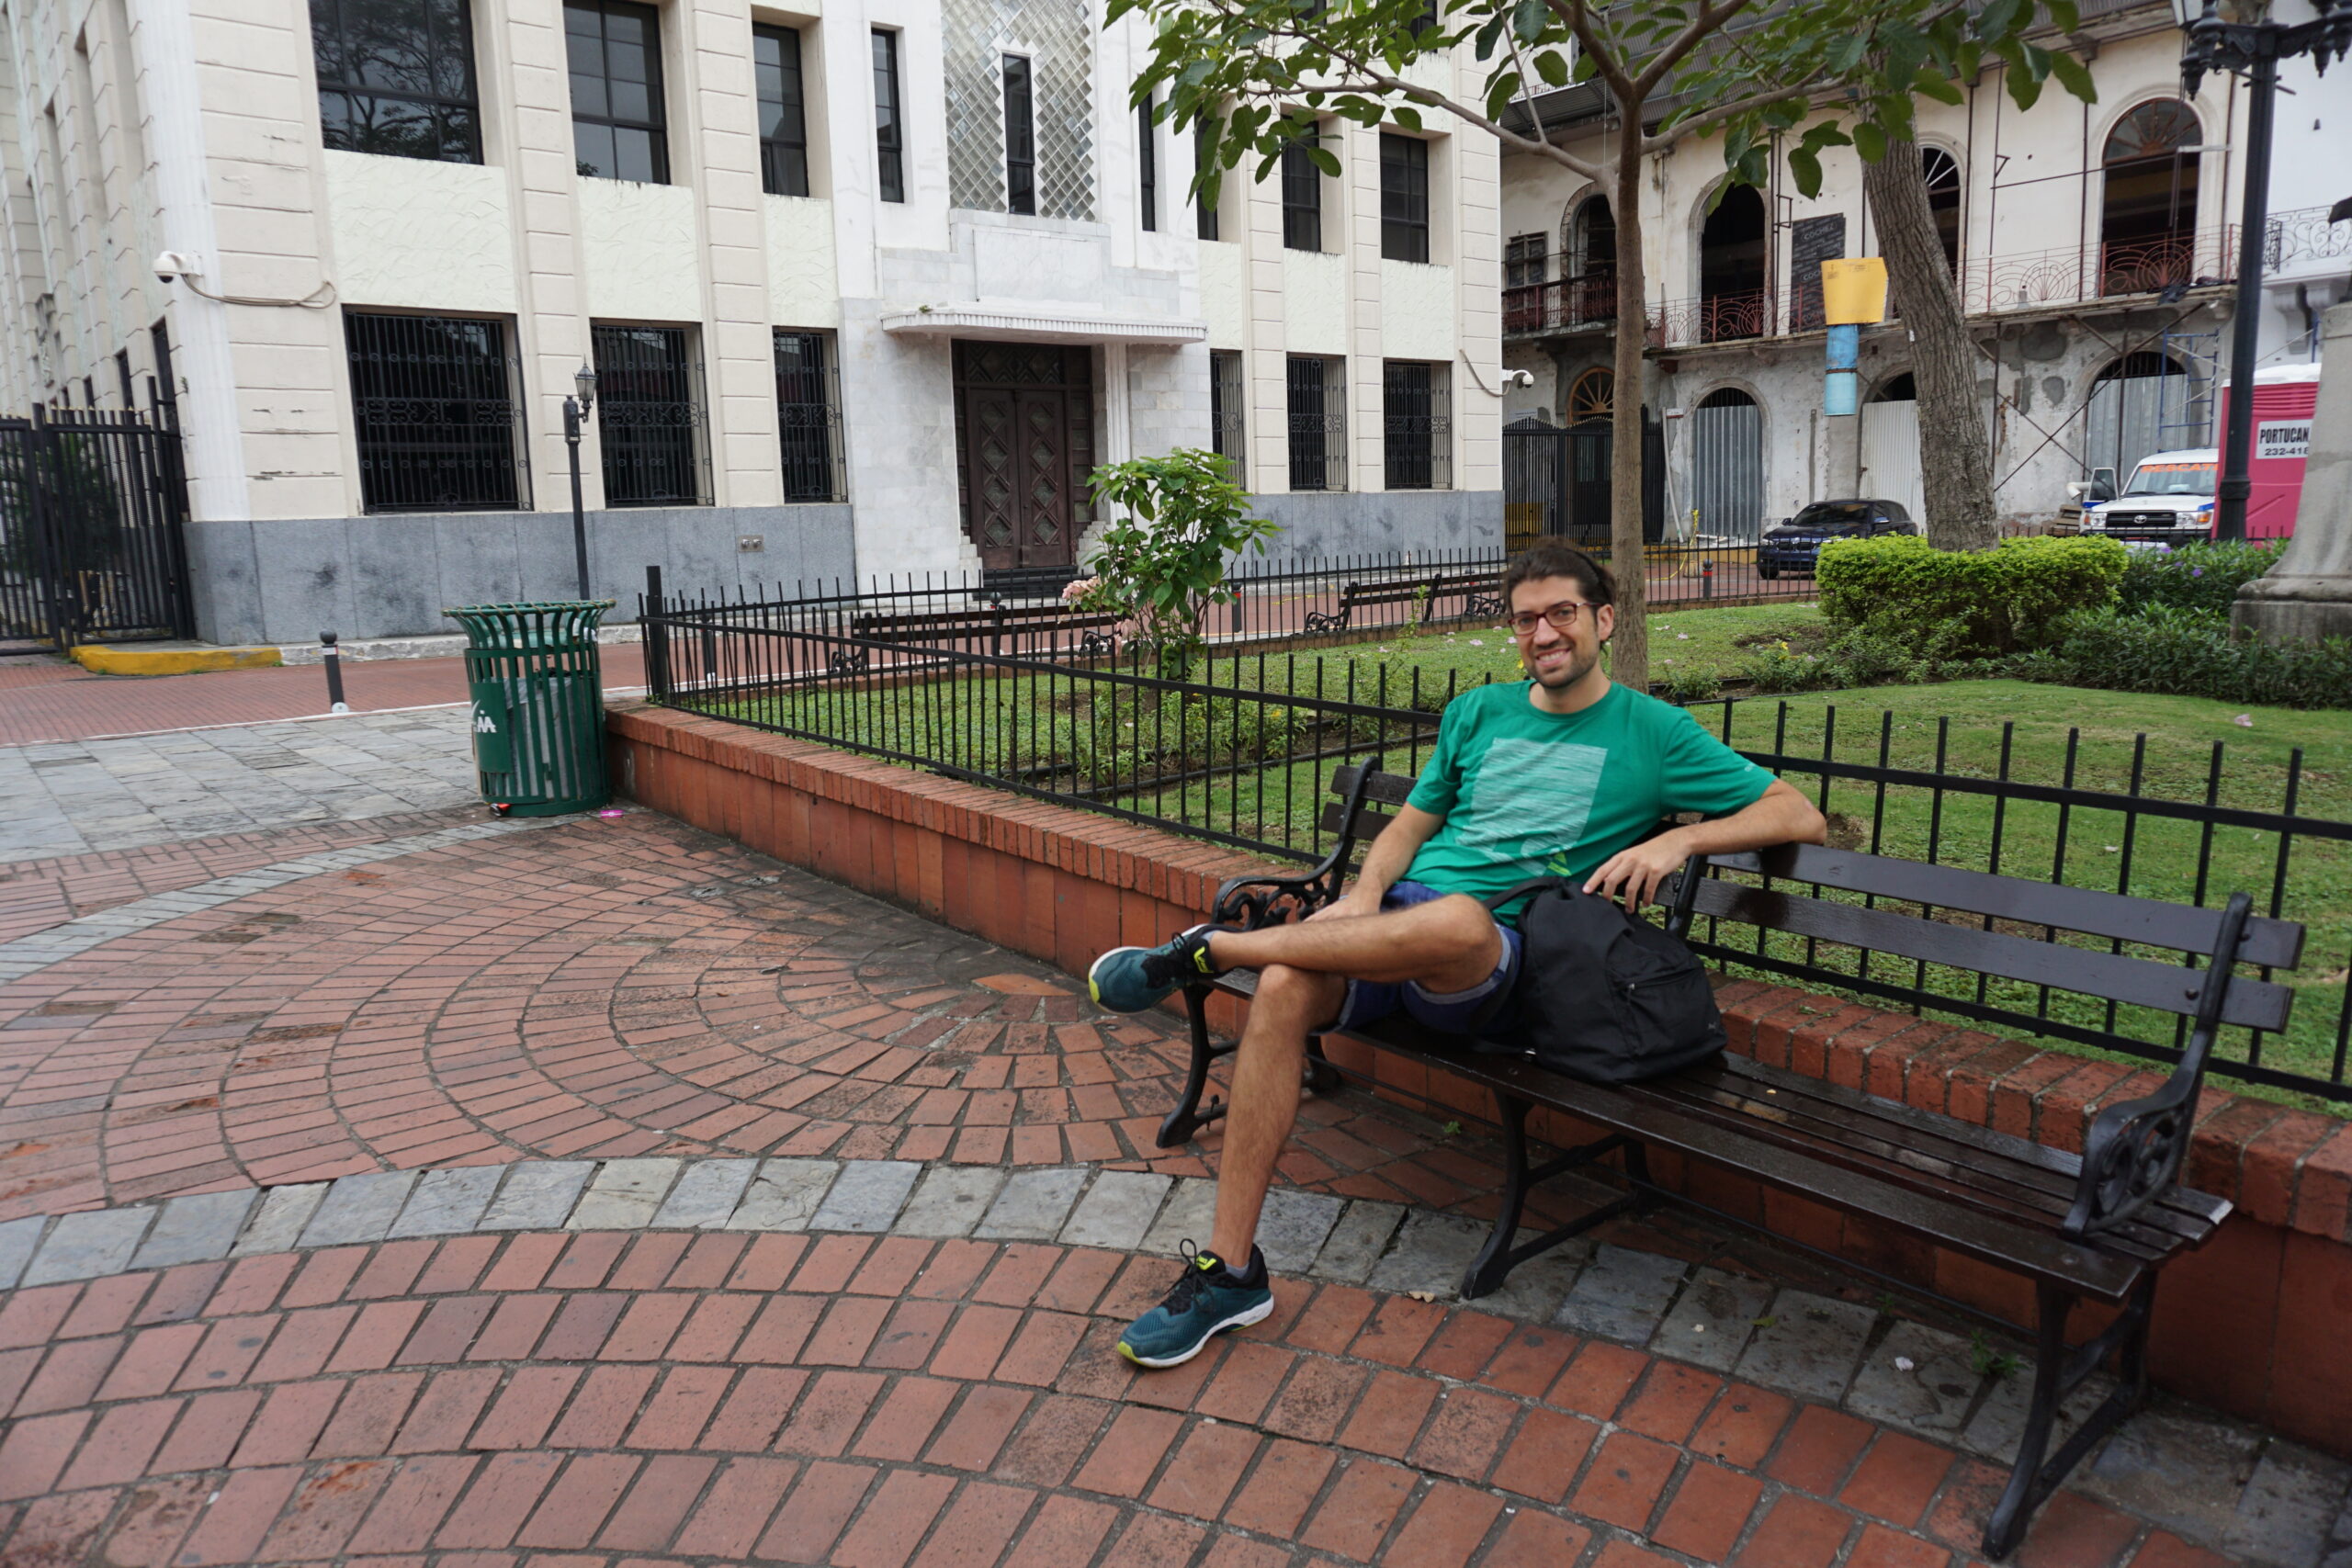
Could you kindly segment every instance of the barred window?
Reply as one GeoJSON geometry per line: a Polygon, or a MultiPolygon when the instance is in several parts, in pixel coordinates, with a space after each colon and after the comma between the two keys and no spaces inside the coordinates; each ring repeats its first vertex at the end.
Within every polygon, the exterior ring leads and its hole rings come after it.
{"type": "Polygon", "coordinates": [[[1284,144],[1281,156],[1281,179],[1285,248],[1318,252],[1322,250],[1322,174],[1310,154],[1320,137],[1313,133],[1284,144]]]}
{"type": "Polygon", "coordinates": [[[689,332],[686,328],[592,324],[592,344],[598,387],[594,423],[597,425],[606,502],[610,506],[706,503],[708,500],[699,365],[694,360],[689,332]]]}
{"type": "Polygon", "coordinates": [[[846,501],[845,468],[841,435],[837,367],[827,333],[778,329],[774,331],[774,359],[779,415],[785,500],[788,502],[820,502],[846,501]]]}
{"type": "Polygon", "coordinates": [[[1426,263],[1430,258],[1429,143],[1416,138],[1385,133],[1380,137],[1382,187],[1382,253],[1385,259],[1426,263]]]}
{"type": "Polygon", "coordinates": [[[763,189],[768,194],[788,196],[809,195],[801,36],[794,29],[761,25],[752,27],[763,189]]]}
{"type": "Polygon", "coordinates": [[[872,64],[876,109],[878,195],[881,200],[891,202],[904,202],[903,146],[896,32],[876,28],[871,34],[872,64]]]}
{"type": "Polygon", "coordinates": [[[469,0],[311,0],[311,19],[323,144],[332,150],[479,164],[482,160],[469,0]]]}
{"type": "Polygon", "coordinates": [[[1212,450],[1228,460],[1233,483],[1247,488],[1247,466],[1245,454],[1247,390],[1243,354],[1234,351],[1214,351],[1210,354],[1212,450]]]}
{"type": "Polygon", "coordinates": [[[662,86],[658,13],[653,6],[625,0],[564,0],[576,164],[579,175],[649,183],[668,183],[665,122],[662,86]]]}
{"type": "Polygon", "coordinates": [[[345,322],[363,501],[368,513],[514,509],[528,503],[522,466],[519,376],[510,356],[506,325],[499,321],[410,316],[345,310],[345,322]]]}
{"type": "Polygon", "coordinates": [[[1345,491],[1347,487],[1345,359],[1337,357],[1291,356],[1286,364],[1289,487],[1294,491],[1345,491]]]}
{"type": "Polygon", "coordinates": [[[1035,213],[1035,132],[1031,62],[1024,56],[1004,55],[1001,62],[1008,212],[1027,215],[1035,213]]]}
{"type": "Polygon", "coordinates": [[[1384,365],[1384,456],[1385,485],[1387,490],[1451,489],[1451,434],[1448,366],[1393,361],[1384,365]]]}

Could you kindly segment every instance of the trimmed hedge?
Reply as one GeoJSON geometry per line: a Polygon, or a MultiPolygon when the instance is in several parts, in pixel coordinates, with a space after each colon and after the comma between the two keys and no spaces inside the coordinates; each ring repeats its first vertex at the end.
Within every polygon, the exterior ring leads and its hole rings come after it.
{"type": "Polygon", "coordinates": [[[2058,635],[2066,615],[2112,604],[2131,554],[2115,540],[2083,537],[2032,537],[2004,540],[1989,551],[1940,552],[1915,536],[1832,541],[1821,549],[1816,573],[1824,615],[1840,631],[1866,629],[1925,656],[1939,659],[2004,655],[2045,645],[2058,635]]]}
{"type": "Polygon", "coordinates": [[[2133,615],[2108,608],[2072,617],[2055,645],[2010,659],[1998,672],[2054,683],[2208,698],[2230,703],[2305,708],[2352,707],[2352,638],[2276,644],[2234,637],[2224,616],[2157,604],[2133,615]]]}
{"type": "Polygon", "coordinates": [[[2285,541],[2198,544],[2169,550],[2135,551],[2118,587],[2117,607],[2127,614],[2159,605],[2227,616],[2240,586],[2264,575],[2282,552],[2285,541]]]}

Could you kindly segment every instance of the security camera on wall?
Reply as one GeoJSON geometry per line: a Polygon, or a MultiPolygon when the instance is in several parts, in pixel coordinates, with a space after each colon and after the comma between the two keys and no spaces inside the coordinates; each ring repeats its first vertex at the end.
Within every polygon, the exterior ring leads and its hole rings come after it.
{"type": "Polygon", "coordinates": [[[1534,378],[1531,371],[1523,369],[1506,370],[1502,378],[1506,389],[1514,387],[1528,388],[1533,386],[1534,378]]]}
{"type": "Polygon", "coordinates": [[[192,258],[182,253],[164,251],[157,254],[152,265],[153,270],[158,280],[167,284],[177,278],[198,275],[198,269],[192,258]]]}

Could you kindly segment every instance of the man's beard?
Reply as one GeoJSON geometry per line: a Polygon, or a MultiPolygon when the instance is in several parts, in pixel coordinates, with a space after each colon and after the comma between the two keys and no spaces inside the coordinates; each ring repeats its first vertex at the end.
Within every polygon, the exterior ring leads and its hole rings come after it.
{"type": "Polygon", "coordinates": [[[1586,651],[1572,646],[1566,661],[1547,674],[1539,672],[1532,661],[1522,661],[1530,678],[1547,690],[1562,690],[1573,685],[1587,676],[1598,662],[1600,655],[1598,649],[1586,651]]]}

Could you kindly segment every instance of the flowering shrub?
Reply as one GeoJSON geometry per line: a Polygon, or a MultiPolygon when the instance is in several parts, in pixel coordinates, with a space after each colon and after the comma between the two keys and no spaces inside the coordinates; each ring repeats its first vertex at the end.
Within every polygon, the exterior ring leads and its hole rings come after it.
{"type": "Polygon", "coordinates": [[[2199,544],[2135,553],[2118,584],[2118,609],[2131,615],[2159,605],[2226,615],[2240,586],[2265,574],[2283,548],[2283,541],[2199,544]]]}

